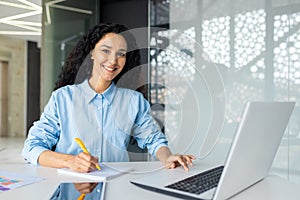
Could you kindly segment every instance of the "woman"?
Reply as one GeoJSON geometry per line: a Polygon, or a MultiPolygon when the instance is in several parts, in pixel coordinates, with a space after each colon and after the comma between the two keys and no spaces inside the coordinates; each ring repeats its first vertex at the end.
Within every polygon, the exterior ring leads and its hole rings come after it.
{"type": "Polygon", "coordinates": [[[39,121],[35,122],[29,131],[28,137],[25,142],[23,152],[24,158],[33,164],[59,168],[69,168],[75,171],[84,172],[95,170],[98,162],[111,162],[130,161],[126,149],[131,135],[136,139],[139,147],[148,149],[149,153],[164,163],[167,168],[174,168],[181,165],[188,171],[188,164],[192,166],[192,161],[196,157],[189,155],[172,154],[167,145],[167,141],[165,137],[154,123],[150,113],[149,104],[140,93],[132,90],[116,87],[117,81],[139,63],[139,54],[134,38],[125,26],[117,24],[99,24],[90,30],[77,44],[69,56],[56,84],[56,89],[52,94],[39,121]],[[77,136],[85,142],[91,154],[83,153],[74,140],[77,136]]]}

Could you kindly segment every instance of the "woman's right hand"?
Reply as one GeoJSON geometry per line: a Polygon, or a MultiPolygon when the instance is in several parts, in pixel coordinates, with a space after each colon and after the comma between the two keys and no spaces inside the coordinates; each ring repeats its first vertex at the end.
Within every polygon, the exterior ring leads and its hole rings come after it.
{"type": "Polygon", "coordinates": [[[98,184],[98,182],[94,182],[92,183],[73,183],[75,187],[76,190],[82,194],[86,194],[91,193],[98,184]]]}
{"type": "Polygon", "coordinates": [[[71,157],[67,162],[68,164],[67,163],[68,168],[69,168],[74,171],[79,172],[89,172],[97,169],[96,166],[98,163],[98,158],[86,153],[82,152],[77,155],[71,157]]]}

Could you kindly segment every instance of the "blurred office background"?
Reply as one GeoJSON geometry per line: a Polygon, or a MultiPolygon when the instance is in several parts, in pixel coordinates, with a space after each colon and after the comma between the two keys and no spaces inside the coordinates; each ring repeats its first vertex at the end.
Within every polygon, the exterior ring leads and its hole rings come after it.
{"type": "MultiPolygon", "coordinates": [[[[128,0],[1,0],[0,5],[0,72],[1,88],[0,125],[2,138],[25,138],[29,127],[38,119],[54,87],[54,83],[66,57],[78,40],[90,27],[100,22],[112,22],[126,24],[130,29],[143,28],[140,40],[142,51],[143,76],[148,90],[146,95],[152,107],[152,113],[161,129],[167,135],[173,152],[194,153],[199,159],[216,160],[225,160],[243,109],[247,101],[297,101],[295,109],[274,161],[271,172],[300,184],[300,115],[299,111],[300,91],[300,0],[128,0]]],[[[148,159],[145,152],[133,148],[131,152],[135,153],[135,158],[142,160],[148,159]]],[[[253,144],[249,144],[250,150],[253,144]]]]}

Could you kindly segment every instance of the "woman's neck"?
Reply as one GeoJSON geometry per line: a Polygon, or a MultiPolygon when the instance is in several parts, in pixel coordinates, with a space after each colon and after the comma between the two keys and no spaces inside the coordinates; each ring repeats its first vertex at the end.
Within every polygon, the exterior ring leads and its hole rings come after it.
{"type": "Polygon", "coordinates": [[[89,84],[93,90],[97,93],[101,94],[102,93],[111,85],[112,81],[106,81],[102,79],[94,79],[92,76],[89,80],[89,84]]]}

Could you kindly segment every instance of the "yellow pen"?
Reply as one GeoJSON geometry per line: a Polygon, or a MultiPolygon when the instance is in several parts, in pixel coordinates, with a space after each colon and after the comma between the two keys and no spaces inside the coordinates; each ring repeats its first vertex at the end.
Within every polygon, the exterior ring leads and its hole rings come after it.
{"type": "MultiPolygon", "coordinates": [[[[83,151],[84,152],[88,154],[90,154],[86,148],[84,144],[80,138],[75,138],[75,140],[81,148],[83,151]]],[[[96,168],[99,170],[101,170],[100,166],[97,164],[96,163],[96,168]]]]}
{"type": "Polygon", "coordinates": [[[84,200],[85,196],[84,192],[83,194],[82,194],[76,199],[79,200],[84,200]]]}

